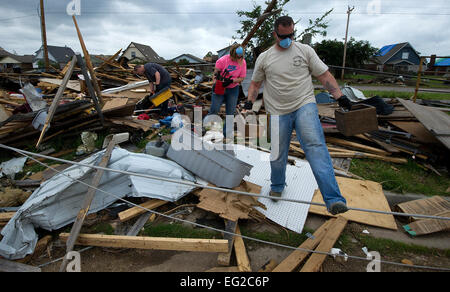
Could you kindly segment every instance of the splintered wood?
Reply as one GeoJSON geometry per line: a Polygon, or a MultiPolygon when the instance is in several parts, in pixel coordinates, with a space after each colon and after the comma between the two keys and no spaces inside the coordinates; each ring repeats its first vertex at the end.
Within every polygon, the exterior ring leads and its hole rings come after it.
{"type": "MultiPolygon", "coordinates": [[[[264,209],[267,208],[254,197],[246,196],[208,189],[204,189],[198,194],[200,202],[197,207],[217,214],[223,218],[232,221],[237,221],[240,219],[262,219],[265,217],[253,208],[255,207],[260,207],[264,209]]],[[[232,189],[234,190],[259,194],[261,191],[261,187],[257,185],[247,182],[243,182],[239,187],[232,189]]]]}

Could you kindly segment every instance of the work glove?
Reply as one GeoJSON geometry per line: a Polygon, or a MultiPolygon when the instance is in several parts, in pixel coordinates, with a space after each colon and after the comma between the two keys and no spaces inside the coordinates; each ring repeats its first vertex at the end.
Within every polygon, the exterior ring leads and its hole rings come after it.
{"type": "Polygon", "coordinates": [[[232,84],[233,82],[233,80],[229,78],[225,78],[223,82],[223,87],[225,87],[225,88],[232,84]]]}
{"type": "Polygon", "coordinates": [[[244,106],[244,109],[247,110],[252,110],[253,106],[253,102],[251,101],[247,101],[244,106]]]}
{"type": "Polygon", "coordinates": [[[338,100],[339,106],[344,109],[350,111],[351,111],[352,107],[351,101],[349,100],[347,96],[343,95],[338,100]]]}

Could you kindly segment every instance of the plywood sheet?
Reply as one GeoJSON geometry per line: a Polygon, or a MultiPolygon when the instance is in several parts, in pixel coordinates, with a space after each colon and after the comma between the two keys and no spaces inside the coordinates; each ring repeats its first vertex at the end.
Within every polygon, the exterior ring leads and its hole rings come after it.
{"type": "MultiPolygon", "coordinates": [[[[346,199],[349,207],[391,212],[389,205],[383,192],[382,187],[379,183],[374,182],[337,177],[337,179],[341,192],[346,199]]],[[[339,215],[351,221],[365,224],[394,230],[398,229],[394,216],[382,214],[354,211],[350,211],[339,215]]],[[[309,213],[330,216],[325,207],[317,206],[311,206],[309,213]]],[[[318,203],[324,203],[320,191],[317,189],[312,201],[318,203]]]]}
{"type": "Polygon", "coordinates": [[[418,105],[410,101],[406,100],[398,99],[422,124],[429,131],[450,150],[450,116],[442,111],[424,106],[418,105]]]}
{"type": "Polygon", "coordinates": [[[438,143],[437,139],[420,123],[418,122],[393,121],[390,121],[391,124],[413,135],[417,141],[424,143],[438,143]]]}
{"type": "MultiPolygon", "coordinates": [[[[79,92],[81,91],[81,89],[80,82],[77,80],[69,80],[68,84],[67,84],[66,88],[79,92]]],[[[61,85],[63,81],[62,79],[44,78],[40,78],[39,81],[53,84],[61,86],[59,85],[61,85]]]]}
{"type": "Polygon", "coordinates": [[[128,100],[128,98],[114,98],[106,102],[102,110],[105,110],[117,108],[123,106],[127,104],[128,100]]]}

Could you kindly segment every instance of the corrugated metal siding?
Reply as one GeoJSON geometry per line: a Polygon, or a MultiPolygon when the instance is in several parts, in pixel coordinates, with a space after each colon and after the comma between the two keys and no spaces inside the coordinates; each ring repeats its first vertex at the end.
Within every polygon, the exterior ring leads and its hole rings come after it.
{"type": "MultiPolygon", "coordinates": [[[[270,199],[262,198],[258,200],[267,207],[268,210],[258,209],[261,213],[271,220],[295,232],[301,233],[303,229],[308,213],[310,205],[288,202],[284,201],[274,202],[270,199]]],[[[287,198],[304,201],[311,201],[318,186],[308,162],[300,160],[298,160],[295,166],[287,165],[286,178],[287,186],[283,194],[283,198],[287,198]]],[[[236,146],[235,150],[237,158],[254,166],[249,176],[243,179],[247,181],[261,186],[262,190],[261,195],[269,196],[271,188],[271,177],[270,154],[253,149],[236,146]]]]}

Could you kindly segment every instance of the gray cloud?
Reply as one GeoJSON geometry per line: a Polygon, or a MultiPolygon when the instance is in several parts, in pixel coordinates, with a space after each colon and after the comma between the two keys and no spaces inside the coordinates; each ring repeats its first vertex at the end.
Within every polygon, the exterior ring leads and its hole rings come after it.
{"type": "MultiPolygon", "coordinates": [[[[230,44],[240,25],[236,10],[250,10],[253,6],[253,1],[226,0],[157,0],[153,1],[137,0],[100,0],[92,1],[82,0],[82,15],[77,17],[78,22],[89,51],[93,54],[113,54],[133,41],[150,45],[164,58],[169,59],[184,53],[189,53],[202,57],[209,51],[216,51],[230,44]]],[[[301,18],[300,29],[306,26],[308,19],[318,17],[327,10],[335,8],[329,19],[328,39],[343,39],[345,32],[347,5],[355,5],[355,11],[351,16],[350,35],[359,40],[369,40],[373,46],[378,47],[390,44],[408,41],[422,54],[449,54],[450,41],[443,36],[450,24],[450,10],[445,8],[446,0],[436,0],[424,7],[422,2],[417,0],[379,0],[381,14],[372,15],[367,13],[367,6],[377,0],[332,0],[310,1],[291,0],[286,7],[287,12],[296,19],[301,18]]],[[[2,3],[2,17],[0,17],[0,47],[22,54],[32,54],[41,46],[40,23],[37,12],[39,0],[15,0],[2,3]]],[[[48,43],[52,45],[67,45],[77,51],[81,50],[72,19],[66,13],[66,7],[70,0],[45,0],[48,43]]],[[[265,0],[257,0],[256,3],[265,6],[265,0]]],[[[313,41],[321,41],[320,37],[313,41]]]]}

